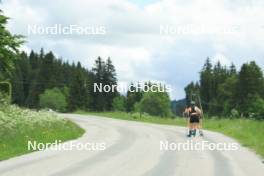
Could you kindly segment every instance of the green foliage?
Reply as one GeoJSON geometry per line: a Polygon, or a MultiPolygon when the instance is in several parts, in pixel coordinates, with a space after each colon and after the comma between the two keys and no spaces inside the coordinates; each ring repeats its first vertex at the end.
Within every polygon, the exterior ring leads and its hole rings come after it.
{"type": "MultiPolygon", "coordinates": [[[[213,96],[213,73],[212,66],[210,58],[207,58],[206,62],[200,74],[200,94],[204,102],[210,102],[213,96]]],[[[204,110],[208,110],[209,108],[208,104],[206,103],[203,104],[204,110]]]]}
{"type": "Polygon", "coordinates": [[[12,95],[12,86],[10,82],[8,81],[2,81],[4,82],[0,82],[0,92],[3,102],[5,102],[5,104],[9,104],[11,103],[12,95]]]}
{"type": "Polygon", "coordinates": [[[259,97],[257,97],[253,103],[251,103],[248,109],[250,117],[258,119],[260,119],[264,120],[264,99],[263,99],[259,97]]]}
{"type": "Polygon", "coordinates": [[[117,96],[119,97],[115,97],[113,100],[113,105],[112,106],[115,111],[125,111],[125,99],[126,101],[125,97],[121,96],[117,96]]]}
{"type": "MultiPolygon", "coordinates": [[[[137,89],[135,85],[132,82],[130,85],[130,90],[128,90],[127,95],[126,110],[127,112],[131,112],[131,111],[135,110],[136,104],[142,99],[143,95],[143,93],[141,89],[137,89]]],[[[139,110],[139,109],[135,111],[141,112],[139,110]]],[[[140,86],[138,85],[137,85],[138,87],[140,86]]]]}
{"type": "Polygon", "coordinates": [[[238,76],[238,78],[239,76],[237,94],[238,92],[237,98],[238,104],[239,102],[239,107],[240,111],[246,115],[248,115],[249,109],[250,106],[251,108],[251,104],[255,101],[256,97],[258,97],[262,95],[263,87],[263,74],[259,66],[253,61],[249,63],[243,64],[238,76]]]}
{"type": "Polygon", "coordinates": [[[56,58],[52,52],[45,53],[43,49],[41,49],[39,54],[33,51],[28,55],[23,52],[20,54],[19,59],[15,61],[15,66],[10,77],[13,87],[13,96],[12,102],[18,105],[36,109],[40,108],[40,94],[43,94],[46,89],[51,89],[56,87],[60,89],[65,94],[66,100],[69,106],[67,106],[67,110],[78,108],[87,109],[92,109],[92,105],[95,104],[93,97],[92,85],[92,81],[94,74],[88,70],[82,67],[79,62],[76,67],[75,63],[69,64],[68,62],[64,62],[60,59],[56,58]],[[63,89],[66,87],[64,91],[63,89]]]}
{"type": "Polygon", "coordinates": [[[76,71],[74,76],[75,76],[72,83],[70,87],[69,101],[70,103],[70,110],[75,110],[79,108],[81,109],[85,109],[88,99],[88,94],[87,90],[85,86],[85,78],[81,71],[81,64],[79,63],[78,62],[77,67],[78,68],[76,71]]]}
{"type": "MultiPolygon", "coordinates": [[[[102,84],[103,88],[106,85],[111,87],[117,85],[116,71],[114,66],[110,58],[109,58],[105,61],[107,62],[103,61],[99,56],[95,62],[95,66],[92,70],[94,74],[94,78],[92,84],[92,85],[97,84],[97,85],[102,84]]],[[[113,99],[119,95],[118,91],[115,89],[109,92],[101,92],[93,90],[92,95],[94,100],[93,107],[94,110],[99,111],[111,110],[112,108],[113,103],[113,99]]]]}
{"type": "Polygon", "coordinates": [[[190,83],[185,89],[187,101],[191,91],[192,92],[199,92],[201,96],[203,106],[205,111],[211,115],[215,115],[219,116],[224,115],[233,117],[232,112],[235,108],[239,114],[234,116],[238,117],[241,116],[259,118],[260,114],[262,114],[261,106],[258,104],[262,104],[261,99],[264,99],[264,80],[262,71],[260,67],[253,61],[243,64],[240,71],[238,73],[233,63],[228,70],[225,66],[221,66],[219,61],[214,67],[208,58],[200,74],[200,82],[199,86],[195,86],[194,83],[190,83]],[[255,103],[257,99],[258,103],[255,103]]]}
{"type": "Polygon", "coordinates": [[[14,87],[13,92],[12,102],[18,105],[36,109],[40,108],[40,95],[44,93],[45,90],[57,87],[62,91],[66,98],[68,105],[66,109],[68,111],[73,111],[77,109],[90,110],[94,110],[98,111],[103,110],[108,110],[112,109],[113,99],[120,94],[115,90],[109,93],[104,92],[102,93],[94,92],[93,87],[94,83],[101,83],[104,85],[117,85],[115,69],[110,58],[107,59],[106,62],[102,61],[100,57],[96,60],[96,66],[91,71],[83,67],[80,62],[69,64],[68,62],[64,62],[60,59],[56,58],[52,52],[45,53],[42,48],[39,53],[33,51],[28,55],[23,52],[19,55],[19,59],[15,63],[15,67],[10,77],[13,87],[14,87]]]}
{"type": "Polygon", "coordinates": [[[40,107],[43,108],[49,108],[56,111],[65,112],[68,105],[67,104],[66,97],[61,90],[57,88],[52,88],[54,89],[46,89],[44,93],[40,95],[40,107]]]}
{"type": "Polygon", "coordinates": [[[12,78],[11,83],[12,81],[12,103],[14,103],[18,105],[23,105],[23,103],[25,99],[24,91],[24,87],[22,83],[21,85],[21,80],[23,80],[21,67],[20,67],[18,62],[22,61],[22,59],[20,60],[16,60],[15,65],[15,70],[13,70],[12,74],[12,78]]]}
{"type": "Polygon", "coordinates": [[[219,103],[223,104],[224,106],[223,111],[225,115],[228,115],[235,106],[233,106],[237,104],[236,103],[237,87],[238,77],[235,75],[233,75],[228,78],[222,83],[219,86],[217,90],[218,90],[218,99],[219,103]]]}
{"type": "Polygon", "coordinates": [[[14,35],[9,32],[6,28],[6,24],[7,24],[9,18],[3,15],[1,9],[0,11],[0,78],[6,77],[6,76],[10,74],[12,69],[13,69],[15,59],[17,58],[18,48],[23,42],[22,37],[23,36],[18,35],[14,35]]]}
{"type": "Polygon", "coordinates": [[[141,103],[142,102],[136,102],[134,105],[134,109],[133,107],[134,112],[142,113],[143,111],[143,107],[141,103]]]}
{"type": "Polygon", "coordinates": [[[143,98],[141,100],[139,104],[136,104],[136,109],[140,109],[140,112],[145,112],[151,115],[164,117],[166,116],[170,116],[171,114],[170,100],[167,92],[152,92],[150,91],[143,94],[143,98]]]}

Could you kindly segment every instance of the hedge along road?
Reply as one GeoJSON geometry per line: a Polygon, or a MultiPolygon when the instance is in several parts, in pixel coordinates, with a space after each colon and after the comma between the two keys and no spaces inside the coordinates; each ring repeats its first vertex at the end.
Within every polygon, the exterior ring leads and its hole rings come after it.
{"type": "Polygon", "coordinates": [[[207,149],[203,151],[187,150],[181,149],[181,151],[175,150],[175,144],[190,142],[194,144],[204,141],[211,143],[225,143],[229,145],[237,142],[219,133],[205,131],[205,137],[188,139],[186,137],[186,129],[182,127],[169,126],[120,120],[108,118],[83,115],[63,114],[64,117],[68,118],[77,123],[85,129],[86,133],[80,138],[76,140],[63,143],[68,146],[70,143],[81,144],[82,148],[85,143],[88,150],[78,150],[77,147],[70,151],[62,150],[47,150],[35,152],[0,162],[0,175],[13,176],[21,175],[26,176],[45,175],[55,176],[59,175],[64,176],[70,175],[99,176],[111,175],[112,176],[139,176],[137,175],[156,176],[164,175],[169,176],[176,175],[217,176],[228,175],[245,176],[251,175],[258,176],[262,176],[264,172],[264,165],[259,157],[244,147],[238,146],[238,150],[226,151],[211,150],[207,149]],[[165,150],[165,145],[167,141],[170,146],[169,150],[165,150]]]}

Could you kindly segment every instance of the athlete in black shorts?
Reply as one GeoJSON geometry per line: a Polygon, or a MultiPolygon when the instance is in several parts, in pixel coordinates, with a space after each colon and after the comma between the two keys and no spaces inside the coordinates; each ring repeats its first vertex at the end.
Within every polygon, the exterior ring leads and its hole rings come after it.
{"type": "Polygon", "coordinates": [[[189,116],[190,120],[190,128],[188,136],[189,137],[193,136],[191,135],[195,136],[196,135],[196,131],[199,127],[200,118],[201,114],[201,110],[196,106],[194,100],[193,102],[192,100],[191,105],[188,109],[189,116]]]}

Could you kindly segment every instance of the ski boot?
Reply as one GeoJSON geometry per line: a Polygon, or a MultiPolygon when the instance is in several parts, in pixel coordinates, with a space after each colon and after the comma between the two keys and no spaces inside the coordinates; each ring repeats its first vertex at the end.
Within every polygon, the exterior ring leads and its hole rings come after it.
{"type": "Polygon", "coordinates": [[[199,130],[199,134],[202,138],[204,135],[202,130],[199,130]]]}
{"type": "Polygon", "coordinates": [[[192,130],[191,136],[192,135],[194,138],[196,135],[196,129],[192,130]]]}
{"type": "Polygon", "coordinates": [[[187,137],[191,137],[192,135],[192,130],[189,130],[189,135],[188,133],[187,137]]]}

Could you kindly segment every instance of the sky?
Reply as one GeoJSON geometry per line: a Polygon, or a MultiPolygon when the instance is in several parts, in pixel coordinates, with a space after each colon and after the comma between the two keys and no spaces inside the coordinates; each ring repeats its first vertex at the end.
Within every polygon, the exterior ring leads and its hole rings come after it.
{"type": "Polygon", "coordinates": [[[46,52],[53,51],[55,55],[69,61],[80,61],[86,68],[91,69],[96,58],[100,56],[104,59],[111,58],[116,68],[119,82],[139,82],[151,80],[165,83],[173,88],[170,94],[171,99],[180,99],[185,97],[184,88],[190,81],[199,81],[199,73],[207,57],[211,58],[213,62],[219,61],[223,64],[229,66],[232,62],[239,68],[243,63],[255,60],[263,69],[264,65],[264,2],[260,0],[177,0],[66,0],[37,0],[3,0],[0,6],[4,13],[11,18],[7,27],[12,33],[25,35],[27,41],[21,49],[28,52],[32,49],[38,51],[43,47],[46,52]],[[76,33],[66,34],[46,32],[32,32],[34,27],[40,31],[56,26],[66,27],[73,26],[83,29],[88,29],[88,33],[76,33]]]}

